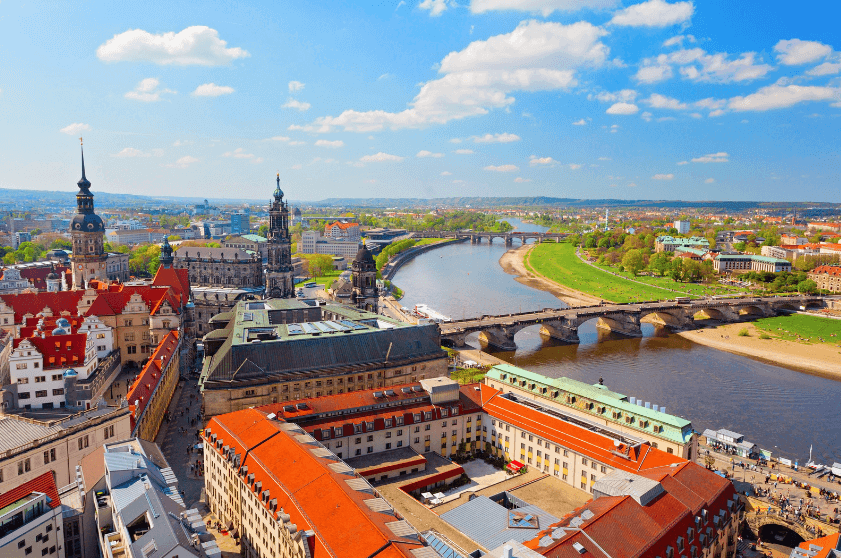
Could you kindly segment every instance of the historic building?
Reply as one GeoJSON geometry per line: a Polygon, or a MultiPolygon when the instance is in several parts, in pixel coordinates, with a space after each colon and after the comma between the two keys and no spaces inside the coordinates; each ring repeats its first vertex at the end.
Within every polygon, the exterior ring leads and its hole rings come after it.
{"type": "Polygon", "coordinates": [[[358,223],[346,223],[337,221],[326,225],[325,226],[324,236],[338,240],[347,240],[356,242],[360,242],[361,236],[360,227],[358,223]]]}
{"type": "Polygon", "coordinates": [[[226,287],[263,287],[263,271],[262,260],[258,254],[247,252],[241,249],[233,248],[181,247],[174,255],[174,267],[188,270],[190,283],[199,286],[226,287]]]}
{"type": "Polygon", "coordinates": [[[277,174],[277,182],[269,212],[270,218],[268,233],[268,257],[265,294],[266,298],[291,298],[295,297],[294,282],[294,271],[291,254],[291,240],[289,232],[289,218],[288,203],[283,200],[284,194],[280,187],[279,173],[277,174]]]}
{"type": "Polygon", "coordinates": [[[131,421],[132,435],[150,441],[154,441],[162,423],[180,376],[181,368],[180,351],[182,344],[178,331],[171,331],[161,341],[139,375],[129,387],[126,398],[131,412],[131,421]]]}
{"type": "Polygon", "coordinates": [[[218,328],[204,336],[205,357],[199,382],[206,417],[255,405],[351,392],[447,375],[447,354],[440,348],[440,333],[437,324],[411,325],[342,304],[308,300],[270,299],[239,302],[232,312],[220,315],[211,320],[211,326],[218,328]]]}
{"type": "Polygon", "coordinates": [[[816,283],[818,289],[836,293],[841,291],[841,266],[822,265],[808,273],[808,278],[812,280],[816,283]]]}
{"type": "Polygon", "coordinates": [[[105,229],[103,221],[94,211],[93,195],[90,191],[91,184],[85,176],[84,156],[82,150],[82,177],[78,182],[79,191],[77,195],[77,212],[70,221],[70,231],[72,246],[73,289],[83,289],[92,279],[107,281],[107,272],[106,265],[107,255],[104,249],[104,237],[105,229]]]}
{"type": "Polygon", "coordinates": [[[364,244],[359,249],[352,263],[352,279],[353,291],[351,295],[351,301],[356,307],[370,312],[377,313],[379,298],[376,281],[376,263],[371,253],[364,244]]]}

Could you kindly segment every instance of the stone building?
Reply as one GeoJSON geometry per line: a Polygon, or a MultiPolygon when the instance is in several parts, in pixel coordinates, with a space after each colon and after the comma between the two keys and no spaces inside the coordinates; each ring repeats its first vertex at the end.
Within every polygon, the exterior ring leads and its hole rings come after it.
{"type": "Polygon", "coordinates": [[[201,337],[211,331],[210,322],[213,317],[225,313],[230,312],[239,301],[249,298],[260,298],[262,294],[261,289],[253,288],[244,289],[225,287],[194,287],[192,288],[197,337],[201,337]]]}
{"type": "Polygon", "coordinates": [[[214,415],[262,404],[357,391],[447,375],[447,356],[440,346],[440,332],[436,324],[412,325],[337,303],[324,303],[314,300],[271,299],[258,301],[241,301],[231,313],[221,315],[211,321],[211,326],[218,328],[204,336],[205,357],[200,382],[205,415],[214,415]]]}
{"type": "Polygon", "coordinates": [[[836,266],[824,265],[816,268],[808,273],[808,278],[812,280],[816,283],[818,289],[828,291],[833,293],[837,293],[841,292],[841,266],[836,266]]]}
{"type": "Polygon", "coordinates": [[[351,301],[356,307],[370,312],[377,313],[379,298],[376,281],[376,263],[371,253],[364,244],[359,249],[352,263],[352,277],[353,291],[351,295],[351,301]]]}
{"type": "Polygon", "coordinates": [[[223,241],[222,246],[226,248],[237,248],[258,253],[264,261],[268,259],[268,239],[262,236],[255,234],[243,234],[243,235],[231,237],[223,241]]]}
{"type": "Polygon", "coordinates": [[[267,298],[291,298],[295,297],[294,282],[294,270],[291,253],[291,239],[289,231],[289,218],[288,203],[283,200],[284,194],[280,187],[279,172],[277,178],[277,184],[269,211],[270,218],[268,232],[268,256],[265,293],[267,298]]]}
{"type": "Polygon", "coordinates": [[[82,177],[78,182],[79,191],[77,195],[77,212],[71,220],[70,225],[70,231],[72,246],[73,289],[82,289],[92,280],[107,281],[107,273],[106,264],[107,256],[104,249],[104,239],[105,229],[103,221],[94,211],[93,195],[90,191],[91,184],[85,176],[84,156],[82,150],[82,177]]]}
{"type": "Polygon", "coordinates": [[[150,441],[155,440],[171,400],[180,375],[180,360],[181,338],[177,331],[171,331],[162,339],[144,368],[129,388],[126,398],[131,412],[131,421],[132,435],[150,441]]]}
{"type": "Polygon", "coordinates": [[[182,247],[174,254],[174,267],[188,269],[190,284],[200,286],[225,287],[263,287],[263,281],[262,260],[259,255],[236,248],[182,247]]]}

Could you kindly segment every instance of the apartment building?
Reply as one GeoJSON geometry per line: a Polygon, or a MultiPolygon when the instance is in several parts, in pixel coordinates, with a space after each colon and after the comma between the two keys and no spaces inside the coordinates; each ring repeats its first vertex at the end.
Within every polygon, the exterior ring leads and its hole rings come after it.
{"type": "Polygon", "coordinates": [[[7,491],[48,471],[54,471],[58,486],[66,486],[75,480],[75,467],[81,464],[81,460],[105,442],[130,437],[131,427],[128,407],[102,406],[79,412],[33,412],[0,415],[0,491],[7,491]]]}
{"type": "Polygon", "coordinates": [[[354,241],[358,243],[361,239],[360,227],[358,223],[345,223],[337,221],[325,225],[324,236],[330,238],[338,240],[354,241]]]}
{"type": "Polygon", "coordinates": [[[727,273],[735,271],[763,271],[777,273],[787,271],[791,271],[792,266],[790,261],[778,258],[767,256],[760,256],[748,254],[719,254],[713,261],[714,270],[719,273],[727,273]]]}
{"type": "Polygon", "coordinates": [[[491,368],[482,380],[484,384],[503,393],[509,393],[539,401],[544,405],[559,409],[564,413],[583,418],[622,433],[645,440],[653,447],[691,461],[696,460],[698,453],[698,443],[697,434],[689,420],[666,413],[665,407],[611,391],[602,382],[592,385],[568,378],[551,378],[508,364],[500,364],[491,368]]]}
{"type": "Polygon", "coordinates": [[[5,558],[21,558],[31,556],[46,556],[64,558],[63,538],[62,529],[63,524],[61,503],[56,485],[54,474],[49,471],[0,494],[0,554],[5,558]]]}
{"type": "Polygon", "coordinates": [[[816,283],[818,289],[836,293],[841,292],[841,266],[836,266],[824,265],[815,268],[807,274],[808,278],[812,280],[816,283]]]}
{"type": "Polygon", "coordinates": [[[126,396],[131,414],[131,436],[152,441],[156,438],[180,376],[180,361],[181,337],[177,331],[170,331],[159,343],[145,366],[129,388],[126,396]]]}
{"type": "Polygon", "coordinates": [[[354,240],[336,239],[329,237],[323,237],[316,231],[303,231],[300,247],[300,252],[306,254],[324,254],[344,257],[349,259],[353,258],[359,249],[359,240],[354,240]]]}

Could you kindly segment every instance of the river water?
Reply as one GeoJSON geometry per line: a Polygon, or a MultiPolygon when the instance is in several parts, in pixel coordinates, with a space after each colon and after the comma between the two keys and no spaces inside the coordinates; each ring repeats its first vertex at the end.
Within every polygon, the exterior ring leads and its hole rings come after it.
{"type": "MultiPolygon", "coordinates": [[[[812,444],[814,461],[826,464],[841,462],[841,382],[788,369],[702,346],[649,324],[643,324],[643,338],[628,338],[598,331],[593,320],[579,327],[580,345],[569,345],[541,337],[537,326],[527,328],[516,334],[517,351],[489,351],[505,361],[550,377],[564,376],[595,384],[601,376],[612,390],[666,407],[668,412],[691,420],[696,430],[726,428],[744,434],[746,439],[772,451],[773,455],[806,461],[812,444]]],[[[501,238],[491,245],[463,243],[429,251],[403,266],[394,277],[394,283],[404,290],[403,305],[410,308],[417,303],[425,303],[454,319],[477,316],[567,306],[552,295],[520,284],[497,263],[506,250],[501,238]]],[[[541,231],[545,228],[510,219],[518,231],[541,231]]],[[[479,347],[476,334],[468,338],[468,343],[479,347]]]]}

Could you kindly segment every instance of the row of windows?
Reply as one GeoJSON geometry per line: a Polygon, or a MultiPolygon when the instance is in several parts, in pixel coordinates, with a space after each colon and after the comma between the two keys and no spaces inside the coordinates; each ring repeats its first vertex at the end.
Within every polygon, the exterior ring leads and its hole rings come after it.
{"type": "MultiPolygon", "coordinates": [[[[41,398],[48,397],[48,390],[39,390],[34,392],[34,398],[41,398]]],[[[52,396],[64,396],[64,388],[52,389],[52,396]]],[[[30,399],[31,393],[29,392],[18,392],[18,399],[30,399]]]]}

